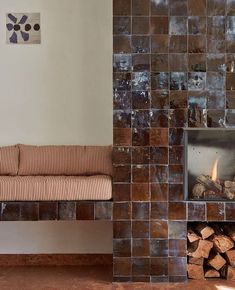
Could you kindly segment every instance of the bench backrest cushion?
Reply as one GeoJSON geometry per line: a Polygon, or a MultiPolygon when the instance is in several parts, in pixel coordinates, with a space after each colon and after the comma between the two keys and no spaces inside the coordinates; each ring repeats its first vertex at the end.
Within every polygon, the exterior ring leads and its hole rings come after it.
{"type": "Polygon", "coordinates": [[[19,145],[20,153],[19,175],[90,175],[99,174],[112,175],[112,146],[41,146],[19,145]]]}
{"type": "Polygon", "coordinates": [[[17,175],[18,171],[19,157],[19,150],[18,146],[8,146],[4,147],[0,147],[0,175],[17,175]]]}

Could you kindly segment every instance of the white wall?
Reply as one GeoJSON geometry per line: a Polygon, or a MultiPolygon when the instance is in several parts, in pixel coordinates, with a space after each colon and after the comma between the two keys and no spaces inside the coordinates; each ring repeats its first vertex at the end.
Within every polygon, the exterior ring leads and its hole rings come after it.
{"type": "MultiPolygon", "coordinates": [[[[112,143],[112,0],[0,0],[0,77],[1,81],[0,90],[0,145],[5,145],[18,143],[35,144],[80,144],[103,145],[112,143]],[[5,32],[6,16],[10,12],[41,12],[42,45],[7,45],[5,32]]],[[[110,223],[100,223],[99,232],[94,231],[94,225],[85,226],[80,223],[65,222],[61,223],[8,223],[2,222],[0,226],[0,253],[29,253],[47,253],[51,251],[56,253],[71,252],[94,252],[98,249],[102,252],[112,252],[112,242],[110,236],[112,230],[110,223]],[[94,247],[94,237],[96,242],[94,247]],[[84,235],[88,238],[83,239],[84,235]]]]}
{"type": "Polygon", "coordinates": [[[62,221],[57,222],[49,221],[38,222],[2,222],[0,229],[0,254],[7,253],[21,254],[42,253],[112,253],[112,223],[105,221],[85,221],[81,222],[77,221],[66,222],[62,221]]]}
{"type": "Polygon", "coordinates": [[[112,138],[112,33],[112,1],[107,0],[0,0],[0,76],[1,80],[0,97],[0,114],[1,118],[0,127],[1,144],[15,143],[54,144],[112,144],[112,138]],[[5,29],[7,12],[41,12],[42,45],[6,45],[5,29]]]}

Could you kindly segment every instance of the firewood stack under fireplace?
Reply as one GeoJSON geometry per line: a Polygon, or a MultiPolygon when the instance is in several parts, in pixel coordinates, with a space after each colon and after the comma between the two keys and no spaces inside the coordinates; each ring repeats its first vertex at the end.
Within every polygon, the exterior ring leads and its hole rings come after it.
{"type": "Polygon", "coordinates": [[[212,224],[200,223],[192,223],[188,228],[187,236],[188,240],[188,248],[187,252],[188,258],[188,263],[187,268],[188,274],[188,278],[200,280],[207,278],[222,278],[235,281],[235,224],[227,223],[216,223],[212,224]]]}

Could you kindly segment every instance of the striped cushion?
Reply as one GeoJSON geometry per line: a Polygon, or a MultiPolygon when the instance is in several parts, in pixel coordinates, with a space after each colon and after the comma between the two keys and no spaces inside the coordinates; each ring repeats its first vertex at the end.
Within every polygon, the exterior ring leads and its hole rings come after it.
{"type": "Polygon", "coordinates": [[[110,176],[99,175],[97,176],[13,176],[0,176],[0,201],[41,201],[64,200],[108,200],[112,198],[112,180],[110,176]]]}
{"type": "Polygon", "coordinates": [[[19,145],[20,151],[20,156],[19,175],[92,175],[97,174],[112,175],[112,146],[39,146],[19,145]]]}
{"type": "Polygon", "coordinates": [[[4,147],[0,147],[0,175],[17,175],[18,170],[19,156],[19,148],[16,146],[8,146],[4,147]]]}

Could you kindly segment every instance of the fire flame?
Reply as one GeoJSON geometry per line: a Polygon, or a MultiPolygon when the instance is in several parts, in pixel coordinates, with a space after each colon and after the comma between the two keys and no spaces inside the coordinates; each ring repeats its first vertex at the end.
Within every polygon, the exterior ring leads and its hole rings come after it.
{"type": "Polygon", "coordinates": [[[212,172],[212,180],[215,181],[217,180],[218,172],[218,159],[216,159],[213,165],[212,172]]]}

